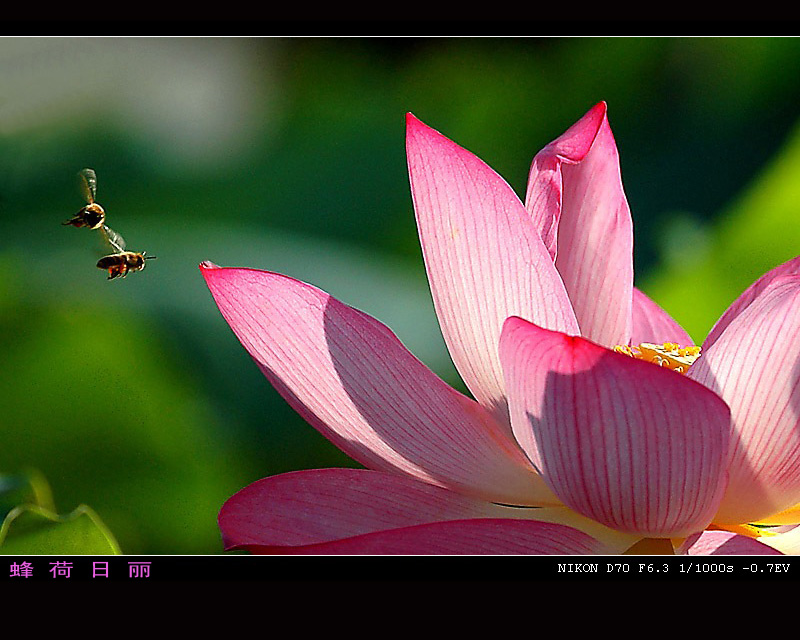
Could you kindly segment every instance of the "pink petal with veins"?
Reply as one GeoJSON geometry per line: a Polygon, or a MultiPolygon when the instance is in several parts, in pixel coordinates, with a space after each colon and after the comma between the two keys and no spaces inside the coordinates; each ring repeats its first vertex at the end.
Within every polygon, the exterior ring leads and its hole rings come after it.
{"type": "Polygon", "coordinates": [[[607,119],[606,104],[601,102],[562,135],[537,154],[532,164],[527,188],[526,205],[563,280],[576,315],[581,335],[607,347],[628,343],[632,332],[633,244],[632,217],[622,185],[616,144],[607,119]]]}
{"type": "Polygon", "coordinates": [[[342,540],[302,547],[283,547],[277,548],[254,546],[247,546],[253,554],[268,553],[330,555],[516,555],[608,555],[608,549],[586,534],[562,525],[526,520],[494,519],[476,519],[438,522],[376,532],[342,540]]]}
{"type": "Polygon", "coordinates": [[[317,469],[280,474],[254,482],[231,497],[220,510],[219,523],[226,549],[239,548],[258,548],[279,552],[279,547],[296,547],[320,544],[382,531],[400,529],[427,523],[454,520],[497,519],[533,520],[561,525],[569,530],[580,529],[610,553],[620,553],[635,543],[638,538],[611,530],[564,507],[540,508],[513,507],[491,503],[422,482],[407,476],[362,469],[317,469]]]}
{"type": "Polygon", "coordinates": [[[388,328],[373,318],[338,301],[317,288],[282,275],[250,269],[225,269],[203,264],[201,270],[223,316],[269,380],[296,411],[348,455],[370,468],[403,473],[488,500],[518,504],[558,504],[513,440],[484,408],[447,385],[411,354],[388,328]]]}
{"type": "Polygon", "coordinates": [[[464,495],[408,477],[371,470],[370,469],[320,469],[285,473],[260,480],[241,490],[227,501],[220,512],[219,520],[226,548],[243,547],[252,545],[289,546],[317,544],[379,531],[439,521],[482,518],[510,518],[522,512],[533,512],[539,509],[520,509],[495,504],[464,495]]]}
{"type": "Polygon", "coordinates": [[[742,306],[736,315],[686,374],[718,393],[730,405],[734,431],[729,485],[715,521],[719,524],[757,522],[800,502],[800,334],[800,274],[778,275],[746,305],[742,306]]]}
{"type": "Polygon", "coordinates": [[[519,443],[552,490],[569,507],[612,528],[652,537],[680,537],[708,526],[723,493],[730,434],[729,410],[722,400],[706,388],[680,374],[605,349],[585,339],[543,329],[518,318],[509,318],[505,325],[500,346],[509,393],[513,431],[519,443]]]}
{"type": "Polygon", "coordinates": [[[522,203],[507,183],[480,159],[408,114],[407,119],[407,150],[409,174],[420,239],[435,307],[445,340],[453,360],[465,383],[478,401],[493,412],[501,421],[507,421],[507,404],[497,347],[503,321],[510,315],[525,317],[541,325],[569,333],[578,333],[577,323],[561,279],[522,203]]]}

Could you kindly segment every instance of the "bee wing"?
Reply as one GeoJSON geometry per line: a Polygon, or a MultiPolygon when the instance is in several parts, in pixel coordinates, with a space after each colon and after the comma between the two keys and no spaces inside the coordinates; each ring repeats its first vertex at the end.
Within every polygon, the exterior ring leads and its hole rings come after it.
{"type": "Polygon", "coordinates": [[[106,243],[112,247],[115,253],[123,253],[126,249],[126,244],[123,238],[109,227],[107,225],[103,224],[100,228],[101,233],[106,243]]]}
{"type": "Polygon", "coordinates": [[[78,173],[81,179],[81,188],[85,199],[88,204],[92,204],[95,203],[97,182],[94,170],[89,168],[85,168],[78,173]]]}

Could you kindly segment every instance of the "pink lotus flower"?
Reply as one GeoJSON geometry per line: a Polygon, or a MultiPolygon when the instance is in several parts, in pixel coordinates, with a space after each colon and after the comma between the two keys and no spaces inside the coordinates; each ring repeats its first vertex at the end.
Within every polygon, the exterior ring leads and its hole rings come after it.
{"type": "Polygon", "coordinates": [[[616,147],[602,102],[534,157],[525,203],[484,162],[408,114],[407,155],[413,202],[435,308],[451,356],[475,400],[455,391],[416,359],[385,325],[310,285],[276,273],[203,264],[201,270],[221,312],[245,348],[280,394],[309,422],[366,469],[325,469],[293,472],[263,479],[238,492],[222,508],[219,521],[226,547],[273,553],[610,553],[663,550],[685,553],[777,553],[795,550],[800,527],[756,528],[751,523],[800,523],[800,357],[800,257],[761,277],[725,312],[703,344],[700,358],[685,331],[633,285],[631,216],[622,186],[616,147]]]}

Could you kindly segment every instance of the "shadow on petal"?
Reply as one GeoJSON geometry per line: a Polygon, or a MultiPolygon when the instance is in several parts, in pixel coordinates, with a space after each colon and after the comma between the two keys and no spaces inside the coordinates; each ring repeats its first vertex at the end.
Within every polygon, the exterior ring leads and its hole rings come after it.
{"type": "MultiPolygon", "coordinates": [[[[425,471],[417,476],[445,487],[494,502],[539,506],[561,504],[537,474],[516,442],[482,406],[448,386],[411,355],[394,335],[388,340],[381,334],[389,330],[370,317],[329,298],[324,311],[324,332],[331,364],[347,399],[376,436],[398,457],[425,471]],[[349,316],[354,312],[361,315],[358,333],[354,331],[349,316]]],[[[355,454],[356,459],[369,460],[375,453],[366,450],[356,441],[349,441],[348,452],[355,454]]]]}

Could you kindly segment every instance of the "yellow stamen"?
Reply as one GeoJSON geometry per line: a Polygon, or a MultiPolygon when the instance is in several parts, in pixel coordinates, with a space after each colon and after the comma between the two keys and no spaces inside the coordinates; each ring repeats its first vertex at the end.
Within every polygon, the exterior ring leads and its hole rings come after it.
{"type": "Polygon", "coordinates": [[[701,347],[692,345],[684,348],[675,343],[666,342],[661,345],[650,343],[642,343],[635,346],[619,345],[614,347],[615,351],[634,358],[647,361],[680,373],[685,373],[700,355],[701,347]]]}
{"type": "Polygon", "coordinates": [[[712,525],[709,529],[714,529],[728,531],[751,538],[768,537],[778,535],[775,531],[770,530],[770,528],[751,524],[742,524],[738,525],[712,525]]]}

